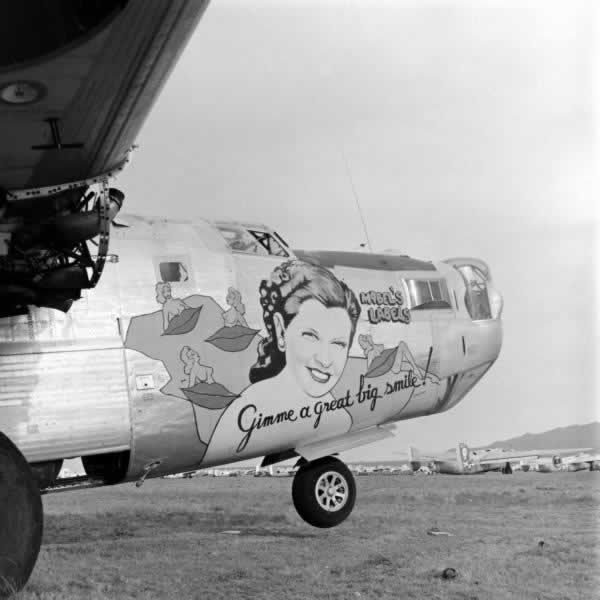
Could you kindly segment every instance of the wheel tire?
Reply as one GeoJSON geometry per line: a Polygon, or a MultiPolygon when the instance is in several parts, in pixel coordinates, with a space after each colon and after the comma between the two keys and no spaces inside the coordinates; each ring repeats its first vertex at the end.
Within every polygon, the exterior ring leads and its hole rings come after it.
{"type": "Polygon", "coordinates": [[[20,590],[27,583],[36,562],[41,544],[43,529],[43,509],[39,487],[26,460],[19,450],[4,434],[0,433],[0,598],[5,598],[20,590]]]}
{"type": "Polygon", "coordinates": [[[325,528],[333,527],[344,521],[351,514],[356,498],[356,488],[353,476],[344,463],[332,457],[327,457],[304,464],[297,472],[292,483],[292,496],[294,505],[301,518],[314,527],[325,528]]]}

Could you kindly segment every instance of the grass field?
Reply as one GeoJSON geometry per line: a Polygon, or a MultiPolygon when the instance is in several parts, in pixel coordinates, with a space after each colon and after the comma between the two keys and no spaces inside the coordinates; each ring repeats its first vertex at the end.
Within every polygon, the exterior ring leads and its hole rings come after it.
{"type": "Polygon", "coordinates": [[[131,484],[109,488],[61,493],[44,497],[46,516],[44,542],[34,574],[18,600],[163,598],[176,600],[259,598],[283,600],[302,599],[503,599],[507,598],[588,600],[600,597],[600,473],[573,473],[464,476],[357,476],[358,499],[353,513],[343,525],[329,530],[314,529],[299,519],[291,503],[291,478],[205,478],[148,481],[138,490],[131,484]],[[455,567],[459,575],[450,581],[440,577],[445,567],[455,567]],[[452,533],[449,537],[427,535],[433,527],[452,533]]]}

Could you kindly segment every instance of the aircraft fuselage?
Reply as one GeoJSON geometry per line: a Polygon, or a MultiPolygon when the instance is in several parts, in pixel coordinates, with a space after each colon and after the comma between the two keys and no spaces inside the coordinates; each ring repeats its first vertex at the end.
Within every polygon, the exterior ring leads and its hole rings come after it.
{"type": "Polygon", "coordinates": [[[384,425],[400,420],[442,412],[457,404],[496,360],[501,346],[501,321],[474,304],[489,302],[487,295],[474,296],[457,268],[444,262],[425,262],[402,256],[323,252],[292,252],[272,230],[238,225],[176,222],[138,217],[124,217],[125,228],[113,229],[108,260],[101,282],[64,314],[48,308],[31,308],[28,314],[2,318],[0,416],[1,428],[34,466],[81,455],[88,473],[111,483],[223,464],[258,456],[295,453],[310,460],[390,435],[384,425]],[[285,297],[295,280],[312,279],[299,300],[285,297]],[[260,360],[285,362],[278,372],[260,367],[260,360]]]}

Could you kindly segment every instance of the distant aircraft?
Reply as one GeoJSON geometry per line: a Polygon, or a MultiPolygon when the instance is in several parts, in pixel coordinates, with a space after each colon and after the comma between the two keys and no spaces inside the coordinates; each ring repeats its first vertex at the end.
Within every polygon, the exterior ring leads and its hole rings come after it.
{"type": "Polygon", "coordinates": [[[535,460],[529,464],[533,466],[535,471],[536,470],[541,473],[552,473],[565,470],[561,463],[561,459],[558,455],[551,458],[544,460],[535,460]]]}
{"type": "MultiPolygon", "coordinates": [[[[124,195],[107,183],[125,164],[136,135],[207,3],[200,0],[107,0],[103,2],[12,2],[1,8],[0,115],[2,126],[0,173],[0,474],[0,596],[25,585],[40,551],[43,517],[40,492],[115,484],[205,468],[263,456],[263,468],[294,457],[297,461],[291,496],[299,515],[314,527],[339,525],[352,512],[356,494],[353,476],[335,454],[389,437],[395,421],[440,413],[456,405],[490,368],[500,353],[502,299],[484,262],[470,257],[431,262],[400,255],[292,250],[277,232],[261,224],[172,221],[120,215],[124,195]],[[64,458],[81,457],[86,477],[58,480],[64,458]]],[[[165,165],[171,160],[169,148],[177,141],[166,139],[165,165]]]]}
{"type": "Polygon", "coordinates": [[[510,461],[506,457],[500,458],[496,457],[492,460],[479,457],[476,452],[471,450],[467,444],[460,442],[457,447],[453,456],[449,454],[440,456],[427,455],[423,455],[415,448],[409,445],[408,454],[409,462],[414,472],[418,471],[421,467],[426,466],[432,471],[438,473],[459,475],[478,474],[493,471],[500,471],[504,473],[512,473],[512,469],[510,461]]]}
{"type": "Polygon", "coordinates": [[[454,456],[448,454],[441,456],[428,456],[420,454],[418,450],[410,445],[408,451],[409,462],[414,471],[425,465],[435,472],[446,474],[459,474],[463,475],[484,473],[492,471],[500,472],[511,475],[516,465],[536,463],[543,470],[549,468],[556,469],[563,461],[561,455],[576,452],[580,452],[587,449],[563,449],[525,450],[521,451],[498,449],[483,449],[473,450],[466,444],[461,442],[457,446],[454,456]],[[542,459],[550,457],[552,461],[552,467],[542,459]]]}
{"type": "Polygon", "coordinates": [[[557,453],[552,459],[552,461],[539,461],[537,464],[537,469],[539,472],[550,473],[563,470],[574,472],[583,470],[594,471],[600,470],[600,453],[588,452],[589,449],[574,449],[561,451],[562,456],[557,453]]]}
{"type": "Polygon", "coordinates": [[[577,471],[581,470],[600,471],[600,452],[594,452],[590,453],[586,452],[582,452],[572,456],[562,458],[562,464],[567,464],[567,471],[577,471]]]}

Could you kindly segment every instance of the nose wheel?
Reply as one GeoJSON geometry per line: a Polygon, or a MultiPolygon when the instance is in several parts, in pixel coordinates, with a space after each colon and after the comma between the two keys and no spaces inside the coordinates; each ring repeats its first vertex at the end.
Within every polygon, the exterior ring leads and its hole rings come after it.
{"type": "Polygon", "coordinates": [[[0,433],[0,598],[7,598],[22,588],[29,578],[36,562],[42,540],[43,520],[42,502],[38,485],[26,460],[18,449],[4,434],[0,433]]]}
{"type": "Polygon", "coordinates": [[[315,527],[326,528],[336,526],[345,520],[353,509],[356,497],[356,489],[353,476],[344,463],[333,457],[327,457],[302,465],[295,475],[292,487],[292,496],[295,508],[300,516],[307,522],[315,527]]]}

